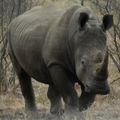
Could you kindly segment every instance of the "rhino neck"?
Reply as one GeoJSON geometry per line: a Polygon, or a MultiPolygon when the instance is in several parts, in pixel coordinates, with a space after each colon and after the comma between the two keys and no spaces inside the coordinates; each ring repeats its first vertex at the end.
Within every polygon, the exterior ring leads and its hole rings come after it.
{"type": "Polygon", "coordinates": [[[67,31],[67,36],[66,34],[67,38],[67,41],[66,46],[67,44],[68,57],[70,61],[70,66],[71,64],[73,71],[74,69],[74,74],[76,74],[75,69],[76,69],[75,66],[76,66],[75,63],[76,65],[75,60],[76,49],[75,42],[76,42],[75,39],[75,34],[78,34],[79,33],[79,29],[78,20],[80,12],[80,11],[84,10],[82,11],[89,13],[89,10],[88,9],[84,9],[84,6],[83,8],[79,6],[77,6],[72,13],[72,14],[68,22],[67,31]]]}
{"type": "Polygon", "coordinates": [[[67,12],[65,12],[63,16],[60,20],[59,22],[59,26],[62,26],[62,24],[65,28],[65,34],[64,32],[65,36],[65,40],[67,55],[67,63],[70,70],[73,74],[75,73],[74,64],[74,59],[73,55],[74,57],[73,51],[73,47],[72,47],[70,42],[69,39],[69,27],[70,21],[74,13],[80,6],[76,5],[77,6],[74,6],[67,10],[67,12]]]}

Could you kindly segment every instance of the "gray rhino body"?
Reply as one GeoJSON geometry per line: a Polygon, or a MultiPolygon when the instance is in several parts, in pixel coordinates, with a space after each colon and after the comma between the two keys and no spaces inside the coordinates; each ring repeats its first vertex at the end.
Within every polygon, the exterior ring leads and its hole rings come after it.
{"type": "Polygon", "coordinates": [[[20,81],[21,88],[25,101],[26,108],[32,110],[36,109],[35,101],[31,81],[31,77],[42,83],[49,84],[48,93],[48,97],[51,103],[51,113],[57,113],[62,111],[62,107],[61,98],[64,100],[66,109],[70,110],[79,108],[81,110],[86,109],[94,100],[96,94],[106,94],[110,91],[107,82],[107,78],[108,74],[107,71],[108,59],[106,43],[106,36],[105,32],[112,24],[111,16],[109,15],[104,16],[102,24],[99,22],[97,18],[93,15],[89,9],[83,8],[79,6],[74,6],[66,10],[61,10],[54,7],[38,7],[28,11],[25,13],[14,19],[10,25],[8,32],[9,49],[9,53],[14,67],[17,73],[18,77],[20,81]],[[79,99],[73,84],[77,82],[81,85],[82,93],[79,99]]]}

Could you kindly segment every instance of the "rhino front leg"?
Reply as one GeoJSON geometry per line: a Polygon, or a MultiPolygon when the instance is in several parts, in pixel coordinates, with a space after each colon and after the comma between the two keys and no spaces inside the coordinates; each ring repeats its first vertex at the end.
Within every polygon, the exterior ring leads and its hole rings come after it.
{"type": "Polygon", "coordinates": [[[50,111],[52,114],[58,114],[56,115],[61,114],[63,113],[62,103],[61,98],[61,97],[59,93],[55,88],[53,85],[50,85],[48,89],[47,95],[49,99],[51,104],[50,111]]]}
{"type": "Polygon", "coordinates": [[[58,65],[54,65],[53,67],[52,65],[49,69],[52,79],[54,85],[62,97],[65,103],[65,107],[66,111],[70,111],[75,110],[79,108],[78,105],[79,105],[78,98],[76,91],[74,88],[74,84],[72,83],[73,79],[71,78],[71,74],[70,74],[63,69],[65,68],[62,68],[62,67],[58,65]]]}
{"type": "Polygon", "coordinates": [[[82,91],[82,93],[79,99],[79,110],[81,111],[85,110],[89,107],[91,106],[95,99],[95,97],[96,95],[91,93],[87,93],[84,91],[82,91]]]}

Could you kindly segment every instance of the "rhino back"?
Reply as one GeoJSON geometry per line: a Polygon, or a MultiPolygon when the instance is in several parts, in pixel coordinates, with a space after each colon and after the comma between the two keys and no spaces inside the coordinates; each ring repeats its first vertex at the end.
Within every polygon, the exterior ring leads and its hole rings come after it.
{"type": "Polygon", "coordinates": [[[10,41],[11,48],[15,56],[19,63],[26,72],[32,77],[40,81],[44,81],[45,79],[49,79],[44,76],[49,76],[48,73],[47,67],[48,67],[53,64],[60,64],[66,67],[72,71],[72,68],[69,68],[71,63],[70,58],[67,53],[67,48],[66,37],[68,29],[68,26],[72,16],[74,13],[80,6],[74,6],[70,8],[67,10],[63,10],[56,8],[52,6],[53,7],[49,7],[45,8],[41,7],[35,8],[29,11],[18,17],[11,23],[9,31],[10,36],[9,39],[10,37],[9,43],[10,41]],[[42,80],[41,79],[42,76],[42,80]]]}
{"type": "Polygon", "coordinates": [[[51,67],[53,65],[59,65],[64,68],[70,70],[72,72],[73,72],[73,68],[71,67],[72,63],[71,58],[72,57],[71,54],[69,54],[70,51],[68,42],[69,38],[69,33],[68,35],[69,29],[69,25],[72,17],[76,10],[80,8],[80,6],[79,5],[75,5],[67,9],[65,13],[59,18],[49,30],[47,35],[46,38],[45,43],[43,49],[43,57],[45,62],[47,66],[47,67],[51,67]]]}
{"type": "Polygon", "coordinates": [[[9,30],[10,28],[11,33],[10,33],[12,38],[11,43],[11,44],[16,42],[16,46],[18,43],[19,42],[28,42],[28,41],[32,42],[33,41],[31,37],[37,37],[39,38],[39,42],[41,42],[43,37],[43,39],[44,39],[46,35],[49,28],[57,17],[61,14],[61,11],[60,11],[55,8],[51,7],[45,8],[41,7],[37,7],[30,10],[25,13],[14,19],[10,25],[10,26],[9,30]],[[28,40],[27,36],[28,37],[30,38],[28,40]],[[26,39],[24,39],[25,37],[26,39]],[[25,40],[27,39],[27,41],[25,40]]]}
{"type": "MultiPolygon", "coordinates": [[[[50,7],[45,8],[41,7],[33,8],[33,9],[25,13],[14,19],[10,25],[9,30],[9,39],[10,49],[12,49],[12,51],[18,62],[23,69],[29,74],[36,79],[39,79],[41,74],[46,74],[47,73],[42,59],[41,52],[47,32],[52,24],[62,13],[63,12],[59,9],[57,9],[52,6],[50,7]],[[44,67],[41,67],[42,66],[44,67]]],[[[47,75],[43,75],[43,79],[45,79],[44,76],[48,76],[47,75]]]]}

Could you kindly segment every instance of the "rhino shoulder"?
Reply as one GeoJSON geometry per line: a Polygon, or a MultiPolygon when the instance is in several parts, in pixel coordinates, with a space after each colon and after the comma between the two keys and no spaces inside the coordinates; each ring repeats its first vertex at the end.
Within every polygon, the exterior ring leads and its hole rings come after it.
{"type": "Polygon", "coordinates": [[[72,16],[74,13],[80,6],[76,5],[77,6],[73,6],[69,8],[60,16],[59,17],[49,30],[47,34],[43,48],[43,57],[45,62],[48,67],[52,65],[57,64],[64,66],[66,66],[67,59],[66,56],[67,56],[66,49],[67,47],[66,40],[67,26],[69,25],[69,21],[70,21],[72,16]]]}

